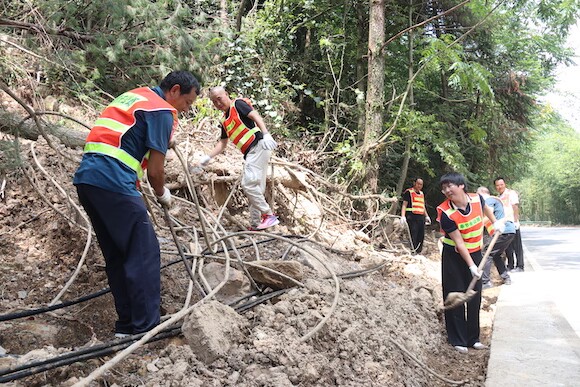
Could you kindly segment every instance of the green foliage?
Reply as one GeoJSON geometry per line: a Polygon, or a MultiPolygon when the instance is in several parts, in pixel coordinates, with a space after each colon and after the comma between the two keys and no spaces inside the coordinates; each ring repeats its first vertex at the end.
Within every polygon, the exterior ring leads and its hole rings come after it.
{"type": "Polygon", "coordinates": [[[199,75],[203,67],[214,52],[210,43],[215,36],[210,29],[203,32],[196,28],[196,23],[207,23],[207,21],[192,14],[192,10],[182,2],[169,0],[152,2],[145,0],[132,0],[124,2],[109,0],[87,3],[74,1],[63,3],[59,1],[38,1],[39,10],[46,18],[46,24],[51,28],[57,29],[64,25],[68,31],[89,37],[85,39],[61,38],[54,43],[62,48],[58,54],[60,62],[57,66],[47,64],[48,81],[53,87],[70,88],[80,94],[99,88],[113,95],[117,94],[129,88],[147,84],[155,84],[172,69],[187,69],[199,75]],[[78,83],[69,83],[71,67],[80,75],[78,83]]]}
{"type": "MultiPolygon", "coordinates": [[[[366,91],[366,65],[368,58],[369,2],[361,0],[264,0],[245,10],[240,34],[233,30],[240,2],[200,0],[158,0],[99,1],[15,0],[5,10],[5,18],[44,26],[47,32],[1,29],[38,56],[24,63],[13,61],[6,45],[0,45],[0,76],[15,85],[33,69],[38,69],[52,93],[73,96],[83,103],[93,104],[137,85],[154,84],[172,69],[189,69],[201,77],[205,86],[224,84],[233,95],[248,96],[278,136],[297,138],[326,156],[326,167],[343,182],[366,168],[360,159],[366,91]]],[[[449,170],[461,171],[472,181],[488,181],[499,174],[509,177],[520,176],[532,151],[531,142],[542,113],[535,99],[553,84],[552,74],[557,63],[566,63],[572,54],[564,45],[568,29],[579,14],[578,0],[542,0],[506,2],[499,7],[485,0],[475,0],[445,16],[440,13],[460,2],[455,0],[441,3],[419,2],[398,1],[387,3],[385,31],[387,40],[409,26],[409,13],[416,24],[436,15],[440,17],[414,30],[413,63],[409,63],[409,33],[400,35],[384,47],[385,75],[384,133],[389,134],[371,157],[380,161],[380,188],[389,192],[398,182],[408,140],[411,154],[409,174],[434,178],[449,170]],[[410,65],[415,74],[412,99],[409,94],[401,107],[403,93],[408,89],[410,65]]],[[[200,98],[196,107],[198,118],[217,115],[206,99],[200,98]]]]}
{"type": "Polygon", "coordinates": [[[580,134],[572,128],[558,116],[546,113],[540,125],[542,132],[535,141],[528,171],[524,176],[515,186],[520,192],[523,218],[531,220],[549,220],[556,223],[567,224],[580,224],[580,198],[577,193],[580,189],[580,134]]]}

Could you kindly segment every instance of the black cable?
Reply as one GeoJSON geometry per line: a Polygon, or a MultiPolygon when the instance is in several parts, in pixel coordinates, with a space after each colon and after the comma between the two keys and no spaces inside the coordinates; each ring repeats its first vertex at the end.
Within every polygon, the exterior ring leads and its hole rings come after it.
{"type": "Polygon", "coordinates": [[[63,308],[83,302],[87,301],[105,294],[110,292],[110,288],[105,288],[90,295],[83,296],[75,300],[63,302],[50,306],[29,310],[24,311],[10,314],[0,315],[0,321],[7,321],[25,317],[33,316],[39,314],[63,308]]]}
{"type": "MultiPolygon", "coordinates": [[[[40,361],[28,363],[11,369],[6,369],[0,370],[0,383],[3,383],[23,378],[29,376],[52,369],[101,356],[105,356],[119,351],[126,348],[145,334],[143,333],[109,343],[83,349],[52,358],[40,361]]],[[[178,335],[181,331],[181,328],[175,326],[163,331],[152,338],[149,342],[153,342],[178,335]]]]}

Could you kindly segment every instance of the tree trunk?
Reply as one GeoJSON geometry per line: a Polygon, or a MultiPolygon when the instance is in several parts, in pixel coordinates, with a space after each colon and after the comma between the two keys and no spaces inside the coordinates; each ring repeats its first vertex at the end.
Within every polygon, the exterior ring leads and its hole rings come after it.
{"type": "Polygon", "coordinates": [[[374,143],[381,132],[383,124],[384,82],[384,73],[385,55],[380,51],[385,39],[385,0],[370,0],[368,59],[368,73],[366,107],[366,119],[363,143],[362,147],[364,151],[362,162],[365,164],[365,173],[363,185],[363,189],[367,192],[376,193],[378,188],[378,163],[376,153],[368,151],[370,145],[374,143]]]}
{"type": "Polygon", "coordinates": [[[249,0],[241,0],[236,17],[236,22],[235,29],[238,34],[241,30],[243,14],[244,14],[249,0]]]}
{"type": "MultiPolygon", "coordinates": [[[[404,184],[407,177],[411,151],[411,145],[412,130],[407,133],[405,140],[405,148],[402,166],[399,180],[396,187],[396,196],[400,197],[404,188],[404,184]]],[[[410,83],[414,75],[414,30],[410,29],[408,37],[408,80],[410,83]]],[[[414,109],[414,97],[412,83],[409,89],[408,99],[410,107],[410,111],[414,109]]],[[[408,18],[409,26],[413,25],[412,15],[413,11],[413,0],[410,0],[408,18]]],[[[389,208],[389,213],[396,214],[398,209],[398,202],[389,208]]]]}
{"type": "MultiPolygon", "coordinates": [[[[25,117],[0,109],[0,132],[8,133],[26,139],[33,140],[37,140],[40,134],[34,120],[30,119],[19,125],[25,117]]],[[[88,132],[67,127],[60,127],[44,123],[43,128],[45,132],[58,138],[61,143],[70,148],[80,148],[84,146],[88,132]]]]}
{"type": "MultiPolygon", "coordinates": [[[[365,47],[368,47],[368,31],[365,8],[360,4],[355,4],[357,17],[357,53],[356,74],[356,78],[358,82],[357,87],[363,94],[366,94],[367,88],[367,81],[366,77],[367,73],[367,61],[366,56],[369,49],[365,50],[365,47]]],[[[364,134],[365,122],[365,103],[364,99],[360,98],[357,103],[358,107],[358,133],[364,134]]]]}

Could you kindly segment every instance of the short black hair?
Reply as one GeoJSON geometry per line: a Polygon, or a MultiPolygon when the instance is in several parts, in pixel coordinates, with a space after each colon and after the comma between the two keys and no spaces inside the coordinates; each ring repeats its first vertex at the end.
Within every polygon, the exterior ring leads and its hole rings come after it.
{"type": "Polygon", "coordinates": [[[188,71],[181,70],[179,71],[173,71],[168,74],[161,82],[159,86],[165,92],[170,90],[176,84],[180,86],[180,93],[181,95],[190,93],[193,88],[198,96],[200,94],[201,88],[199,83],[195,76],[188,71]]]}
{"type": "Polygon", "coordinates": [[[494,181],[494,186],[496,182],[500,180],[504,180],[505,183],[505,179],[502,177],[501,176],[497,177],[494,181]]]}
{"type": "Polygon", "coordinates": [[[453,184],[458,186],[463,184],[464,186],[464,190],[468,189],[467,188],[467,184],[463,175],[459,173],[455,172],[451,172],[446,174],[441,177],[439,183],[441,188],[442,188],[444,184],[453,184]]]}

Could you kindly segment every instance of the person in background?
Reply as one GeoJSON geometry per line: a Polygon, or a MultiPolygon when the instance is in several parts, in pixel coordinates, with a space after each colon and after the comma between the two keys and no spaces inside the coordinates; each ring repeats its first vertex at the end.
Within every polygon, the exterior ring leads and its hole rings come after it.
{"type": "Polygon", "coordinates": [[[147,167],[147,177],[160,204],[169,208],[171,201],[171,193],[164,185],[164,161],[169,142],[178,122],[178,112],[188,111],[200,92],[199,81],[188,71],[175,71],[168,74],[156,88],[142,87],[128,91],[113,100],[103,111],[92,128],[87,138],[82,159],[73,180],[80,201],[91,221],[106,263],[106,271],[118,318],[115,324],[115,336],[120,337],[145,332],[158,325],[160,318],[160,250],[157,238],[147,213],[147,208],[138,189],[138,182],[147,167]]]}
{"type": "Polygon", "coordinates": [[[413,249],[416,253],[420,253],[422,251],[425,231],[425,224],[431,224],[431,220],[426,210],[426,205],[424,193],[422,192],[423,184],[423,180],[420,178],[416,178],[413,183],[413,187],[406,190],[403,194],[402,199],[403,199],[400,220],[402,226],[408,225],[411,237],[413,249]]]}
{"type": "MultiPolygon", "coordinates": [[[[483,220],[484,214],[492,221],[497,232],[503,231],[503,222],[497,222],[491,209],[479,194],[467,193],[465,179],[460,173],[449,173],[440,177],[440,186],[446,198],[437,208],[437,219],[444,234],[443,239],[442,260],[442,284],[444,301],[451,292],[465,293],[473,277],[481,278],[482,273],[477,269],[482,257],[481,250],[484,224],[483,220]]],[[[470,346],[476,349],[483,349],[487,347],[479,341],[480,331],[479,315],[481,302],[481,282],[478,280],[474,288],[477,294],[466,303],[451,309],[446,309],[444,313],[446,329],[449,343],[460,353],[467,353],[470,346]]]]}
{"type": "MultiPolygon", "coordinates": [[[[505,228],[496,241],[483,268],[482,281],[482,289],[487,289],[492,287],[492,283],[490,277],[492,260],[495,265],[502,279],[504,285],[511,285],[511,279],[504,262],[502,255],[512,242],[515,235],[515,227],[512,220],[511,209],[505,210],[503,204],[499,198],[490,195],[489,189],[485,187],[479,187],[477,191],[484,199],[487,206],[493,209],[494,216],[498,220],[506,218],[505,228]]],[[[492,237],[496,233],[489,219],[485,219],[486,223],[485,225],[488,232],[484,237],[484,250],[488,247],[492,237]]]]}
{"type": "Polygon", "coordinates": [[[216,108],[224,113],[221,129],[221,139],[210,152],[200,158],[199,165],[204,168],[212,158],[224,151],[229,140],[243,153],[245,162],[241,186],[249,202],[250,230],[262,230],[279,224],[279,219],[272,211],[264,196],[266,186],[267,168],[272,151],[277,148],[277,144],[272,137],[259,113],[250,105],[249,100],[240,98],[232,100],[224,88],[219,86],[211,88],[209,95],[211,100],[216,108]]]}
{"type": "Polygon", "coordinates": [[[508,261],[508,270],[515,272],[524,272],[524,261],[523,248],[520,230],[519,213],[519,197],[516,191],[507,188],[503,177],[497,177],[494,182],[498,195],[504,206],[512,209],[514,225],[516,230],[515,235],[511,244],[506,250],[506,254],[508,261]],[[514,254],[516,263],[514,268],[514,254]]]}

